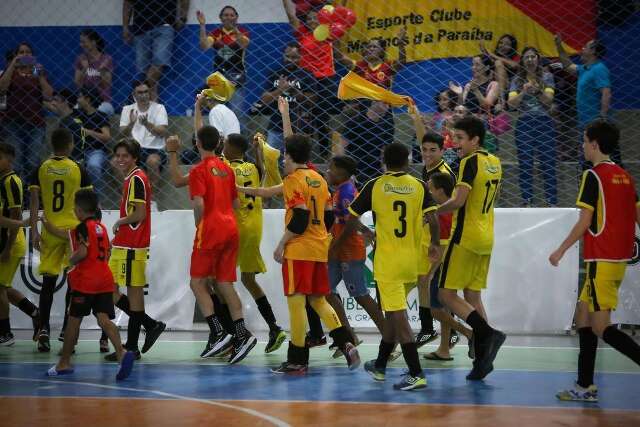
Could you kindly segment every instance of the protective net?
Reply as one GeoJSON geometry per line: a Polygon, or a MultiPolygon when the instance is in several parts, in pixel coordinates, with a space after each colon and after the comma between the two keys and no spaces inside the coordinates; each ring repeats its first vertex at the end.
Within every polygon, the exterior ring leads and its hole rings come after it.
{"type": "Polygon", "coordinates": [[[193,146],[194,118],[200,109],[204,123],[213,123],[222,134],[241,132],[250,139],[260,131],[273,148],[283,149],[282,117],[278,109],[278,96],[288,99],[292,131],[309,134],[314,142],[313,162],[323,171],[331,155],[345,153],[359,160],[359,184],[381,172],[380,150],[393,140],[411,147],[411,170],[419,177],[423,162],[418,137],[435,132],[444,142],[444,160],[455,167],[458,161],[452,124],[457,117],[474,114],[486,123],[485,148],[500,158],[505,172],[498,207],[547,206],[573,206],[583,163],[581,154],[582,132],[589,121],[606,116],[621,128],[620,150],[612,156],[637,177],[640,151],[635,143],[640,128],[636,119],[640,87],[636,69],[640,40],[640,25],[635,1],[565,0],[402,1],[352,0],[339,2],[258,0],[232,2],[173,0],[120,1],[108,0],[3,0],[0,5],[0,38],[6,54],[0,85],[1,138],[18,148],[17,171],[25,178],[50,151],[48,137],[59,126],[70,128],[75,138],[74,158],[83,163],[101,196],[104,208],[117,207],[122,180],[111,157],[114,144],[124,135],[137,139],[143,148],[142,163],[150,171],[158,209],[188,209],[187,194],[173,189],[165,163],[164,139],[177,134],[182,142],[180,157],[185,169],[199,159],[193,146]],[[196,95],[208,87],[208,97],[196,106],[196,95]],[[338,100],[339,79],[343,78],[343,97],[358,99],[338,100]],[[217,70],[223,78],[206,81],[217,70]],[[335,9],[319,9],[330,2],[335,9]]]}

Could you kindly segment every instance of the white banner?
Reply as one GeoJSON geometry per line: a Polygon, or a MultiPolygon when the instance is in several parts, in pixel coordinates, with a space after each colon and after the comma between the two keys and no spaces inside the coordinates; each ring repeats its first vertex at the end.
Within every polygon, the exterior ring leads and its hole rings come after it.
{"type": "MultiPolygon", "coordinates": [[[[567,253],[560,266],[554,269],[546,260],[577,220],[577,209],[496,209],[495,244],[490,267],[488,288],[484,294],[484,301],[492,324],[507,331],[535,333],[561,331],[570,326],[577,295],[578,277],[578,245],[574,245],[567,253]]],[[[151,255],[147,271],[150,284],[149,293],[146,299],[146,310],[151,316],[167,323],[170,329],[192,329],[195,302],[189,287],[189,265],[194,229],[192,211],[166,211],[153,214],[151,255]]],[[[268,297],[279,324],[288,328],[288,311],[282,289],[281,266],[273,260],[273,251],[283,231],[283,210],[265,210],[263,236],[261,249],[268,271],[257,278],[268,297]]],[[[37,276],[38,252],[33,254],[31,266],[26,262],[25,275],[28,287],[20,274],[16,274],[14,286],[24,292],[35,304],[38,296],[28,286],[38,291],[37,276]]],[[[266,330],[266,326],[248,292],[238,283],[237,288],[244,305],[244,316],[250,331],[266,330]]],[[[357,327],[375,328],[365,311],[349,298],[341,284],[340,289],[350,322],[357,327]]],[[[52,315],[52,325],[61,325],[65,286],[56,293],[52,315]]],[[[408,299],[410,318],[414,327],[418,327],[417,295],[414,289],[408,299]]],[[[12,324],[18,328],[30,328],[30,320],[12,307],[12,324]]],[[[104,222],[109,228],[117,217],[117,212],[104,212],[104,222]]],[[[94,320],[89,316],[82,325],[86,328],[95,326],[94,320]]],[[[126,326],[127,318],[120,313],[117,318],[118,324],[126,326]]],[[[364,222],[371,225],[371,216],[365,216],[364,222]]],[[[369,259],[367,263],[369,271],[373,265],[369,259]]]]}
{"type": "Polygon", "coordinates": [[[623,282],[620,288],[618,298],[618,305],[617,310],[612,313],[612,323],[616,324],[618,323],[623,324],[640,325],[640,230],[636,225],[636,232],[633,259],[628,264],[623,282]]]}

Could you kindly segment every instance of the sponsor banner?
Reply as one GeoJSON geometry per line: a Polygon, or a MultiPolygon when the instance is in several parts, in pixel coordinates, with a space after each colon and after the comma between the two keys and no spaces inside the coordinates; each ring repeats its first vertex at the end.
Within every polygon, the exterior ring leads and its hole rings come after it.
{"type": "Polygon", "coordinates": [[[636,233],[633,257],[628,263],[624,279],[621,285],[618,296],[618,307],[612,314],[612,323],[617,324],[623,324],[640,325],[640,228],[636,227],[636,233]]]}

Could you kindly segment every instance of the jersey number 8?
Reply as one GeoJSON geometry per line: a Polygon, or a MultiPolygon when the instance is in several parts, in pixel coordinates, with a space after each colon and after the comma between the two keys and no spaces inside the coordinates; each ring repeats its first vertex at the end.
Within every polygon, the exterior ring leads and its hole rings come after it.
{"type": "Polygon", "coordinates": [[[53,191],[52,208],[53,212],[59,212],[63,210],[64,206],[64,181],[60,180],[53,181],[53,191]]]}

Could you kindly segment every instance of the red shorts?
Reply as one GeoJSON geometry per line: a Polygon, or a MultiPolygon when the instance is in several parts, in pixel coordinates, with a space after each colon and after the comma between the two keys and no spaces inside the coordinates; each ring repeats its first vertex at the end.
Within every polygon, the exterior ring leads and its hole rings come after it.
{"type": "Polygon", "coordinates": [[[194,248],[191,257],[190,276],[193,278],[214,278],[219,282],[229,282],[233,283],[237,280],[236,271],[236,266],[238,251],[238,239],[236,238],[223,243],[211,249],[194,248]]]}
{"type": "Polygon", "coordinates": [[[284,259],[282,266],[282,271],[285,297],[291,295],[298,293],[306,295],[329,295],[330,289],[328,274],[328,263],[324,262],[300,260],[294,260],[284,259]]]}

